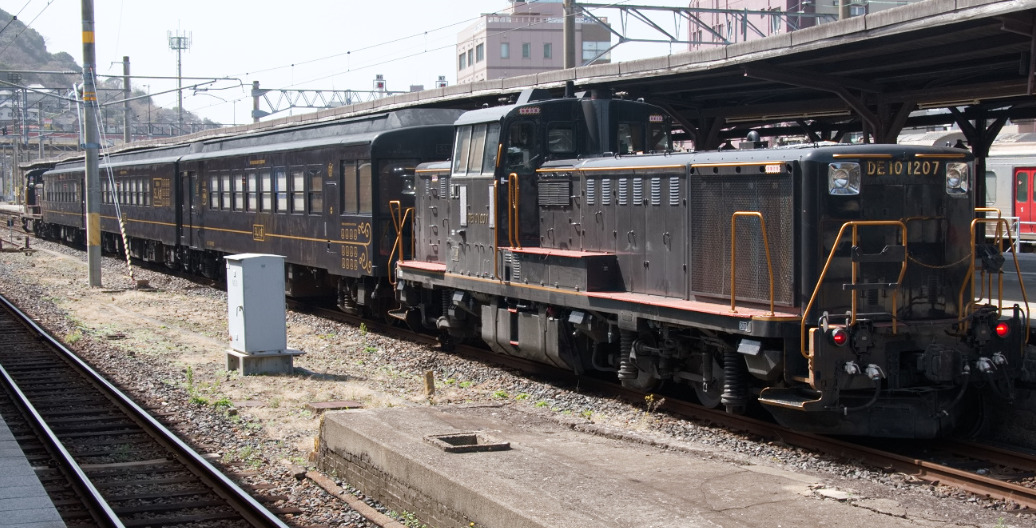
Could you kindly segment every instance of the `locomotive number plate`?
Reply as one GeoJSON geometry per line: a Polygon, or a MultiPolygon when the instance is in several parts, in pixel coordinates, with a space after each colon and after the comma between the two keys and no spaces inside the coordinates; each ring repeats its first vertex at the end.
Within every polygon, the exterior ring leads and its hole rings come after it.
{"type": "Polygon", "coordinates": [[[942,165],[940,161],[936,160],[909,160],[905,161],[893,160],[888,161],[867,161],[865,164],[865,174],[868,176],[928,176],[938,174],[942,165]]]}

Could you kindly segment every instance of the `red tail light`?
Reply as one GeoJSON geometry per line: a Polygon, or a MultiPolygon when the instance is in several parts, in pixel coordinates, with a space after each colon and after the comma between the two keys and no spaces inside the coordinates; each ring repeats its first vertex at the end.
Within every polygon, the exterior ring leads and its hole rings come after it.
{"type": "Polygon", "coordinates": [[[837,346],[844,346],[848,343],[849,335],[847,331],[843,328],[839,327],[836,327],[829,330],[829,338],[831,342],[837,346]]]}
{"type": "Polygon", "coordinates": [[[1011,329],[1007,322],[1002,321],[997,324],[995,328],[996,335],[1002,338],[1007,337],[1010,333],[1011,329]]]}

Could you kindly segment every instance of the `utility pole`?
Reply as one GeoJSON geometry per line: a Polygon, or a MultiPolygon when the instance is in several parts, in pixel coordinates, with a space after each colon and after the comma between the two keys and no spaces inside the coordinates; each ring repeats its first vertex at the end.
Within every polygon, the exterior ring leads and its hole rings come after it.
{"type": "Polygon", "coordinates": [[[183,103],[182,80],[182,52],[190,48],[191,42],[191,38],[190,34],[182,34],[178,29],[175,37],[169,32],[167,32],[169,47],[177,52],[177,80],[178,108],[177,106],[179,130],[177,135],[183,135],[183,103]]]}
{"type": "Polygon", "coordinates": [[[124,95],[124,111],[123,122],[124,130],[123,137],[124,143],[130,143],[132,139],[130,128],[130,100],[131,96],[130,69],[130,62],[128,56],[123,56],[123,69],[124,81],[123,85],[124,95]]]}
{"type": "Polygon", "coordinates": [[[576,10],[574,0],[564,0],[563,38],[564,68],[568,69],[576,67],[575,32],[575,22],[576,10]]]}
{"type": "Polygon", "coordinates": [[[90,287],[101,287],[100,212],[100,200],[98,156],[99,143],[96,119],[97,103],[95,80],[96,65],[94,23],[94,0],[82,0],[83,77],[83,92],[86,165],[85,170],[85,187],[87,248],[89,279],[90,287]]]}

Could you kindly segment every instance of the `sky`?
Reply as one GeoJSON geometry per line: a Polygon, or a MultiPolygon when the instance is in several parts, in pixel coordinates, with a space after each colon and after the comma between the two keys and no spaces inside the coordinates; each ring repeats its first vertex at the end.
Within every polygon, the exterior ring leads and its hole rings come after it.
{"type": "MultiPolygon", "coordinates": [[[[417,83],[431,89],[441,74],[451,86],[456,83],[455,50],[458,32],[476,21],[480,14],[502,11],[510,4],[507,0],[452,0],[437,2],[410,0],[187,0],[94,0],[97,74],[121,75],[123,56],[129,56],[134,88],[150,92],[159,106],[176,108],[176,52],[170,49],[168,36],[190,36],[190,47],[181,54],[184,87],[200,81],[188,77],[227,78],[216,83],[184,91],[184,108],[212,121],[228,124],[251,122],[251,83],[258,80],[262,88],[301,89],[371,90],[376,73],[384,76],[388,90],[407,90],[417,83]]],[[[0,0],[0,7],[43,35],[50,53],[65,51],[82,64],[82,0],[0,0]]],[[[663,55],[684,50],[678,44],[628,44],[619,45],[612,53],[612,62],[663,55]]],[[[688,0],[637,0],[635,5],[687,6],[688,0]]],[[[618,11],[594,11],[619,27],[618,11]]],[[[627,26],[627,35],[650,32],[634,22],[627,26]]],[[[687,27],[679,28],[681,38],[686,38],[687,27]]],[[[668,27],[676,25],[670,13],[668,27]]]]}

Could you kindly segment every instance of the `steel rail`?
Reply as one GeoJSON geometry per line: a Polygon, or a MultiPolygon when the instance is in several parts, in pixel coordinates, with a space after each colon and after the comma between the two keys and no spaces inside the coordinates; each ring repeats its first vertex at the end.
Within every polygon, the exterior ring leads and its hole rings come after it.
{"type": "Polygon", "coordinates": [[[124,528],[124,524],[119,519],[117,515],[59,439],[4,367],[0,364],[0,376],[14,403],[27,416],[29,424],[36,432],[50,454],[56,458],[63,472],[90,513],[93,520],[103,526],[115,528],[124,528]]]}
{"type": "Polygon", "coordinates": [[[256,527],[289,528],[284,523],[252,497],[129,398],[58,341],[0,294],[0,308],[4,308],[20,319],[50,347],[57,351],[73,368],[105,392],[108,397],[163,447],[169,450],[193,473],[221,497],[247,522],[256,527]]]}

